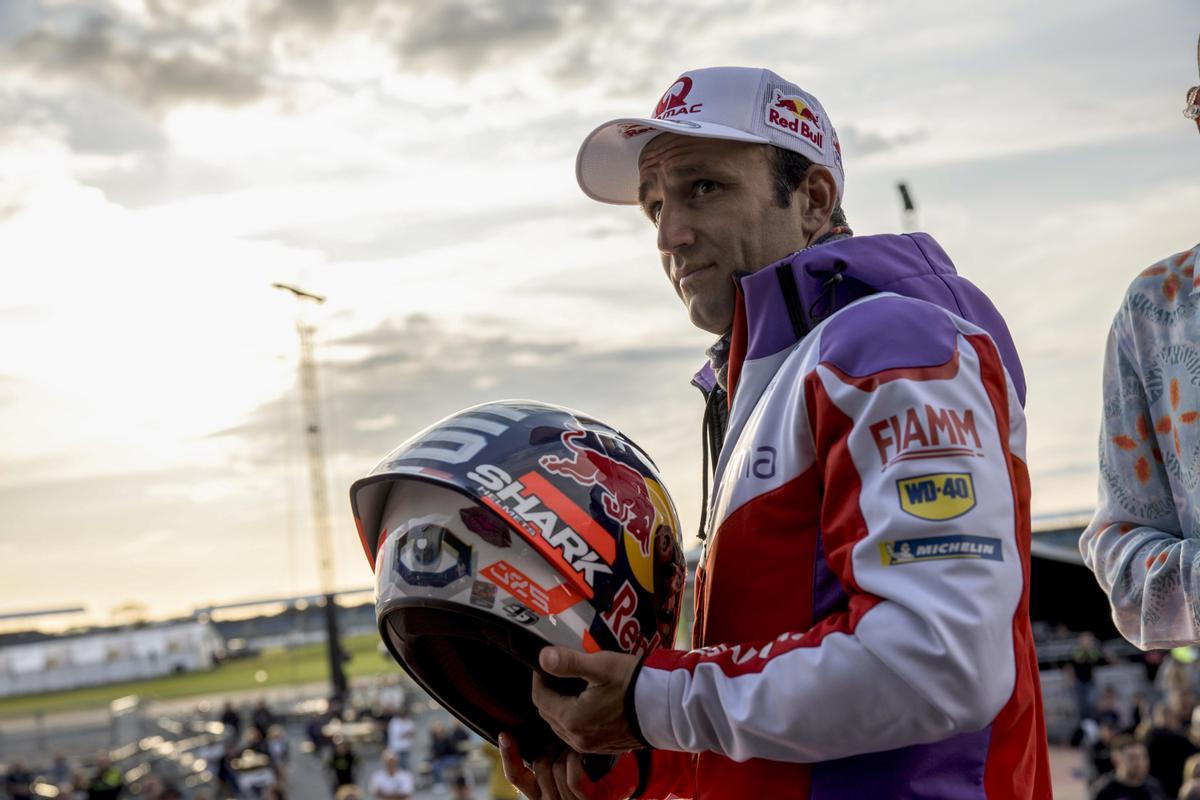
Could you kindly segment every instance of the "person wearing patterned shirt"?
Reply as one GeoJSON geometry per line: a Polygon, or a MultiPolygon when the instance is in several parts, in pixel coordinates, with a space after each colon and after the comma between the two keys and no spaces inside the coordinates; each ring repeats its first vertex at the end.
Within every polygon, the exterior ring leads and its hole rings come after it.
{"type": "MultiPolygon", "coordinates": [[[[1103,379],[1103,412],[1099,447],[1099,504],[1094,518],[1079,540],[1083,558],[1110,599],[1115,625],[1126,639],[1145,650],[1170,648],[1200,642],[1200,311],[1200,275],[1196,274],[1200,244],[1155,263],[1134,278],[1114,319],[1107,342],[1103,379]]],[[[1189,89],[1184,114],[1200,128],[1200,85],[1189,89]]],[[[1200,71],[1200,40],[1196,56],[1200,71]]]]}

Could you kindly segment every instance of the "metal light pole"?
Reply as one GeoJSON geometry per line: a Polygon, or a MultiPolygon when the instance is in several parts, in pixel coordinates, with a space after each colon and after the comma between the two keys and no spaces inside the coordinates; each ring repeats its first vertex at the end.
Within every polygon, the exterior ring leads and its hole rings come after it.
{"type": "MultiPolygon", "coordinates": [[[[324,601],[328,659],[332,689],[331,700],[341,706],[344,702],[347,691],[347,683],[343,667],[346,657],[340,643],[335,595],[332,556],[332,539],[330,527],[323,437],[321,423],[316,364],[313,349],[314,326],[298,322],[297,327],[300,340],[300,382],[306,420],[306,437],[311,498],[319,571],[320,588],[324,601]]],[[[274,283],[272,287],[290,292],[300,302],[308,300],[319,304],[324,302],[325,298],[284,283],[274,283]]]]}

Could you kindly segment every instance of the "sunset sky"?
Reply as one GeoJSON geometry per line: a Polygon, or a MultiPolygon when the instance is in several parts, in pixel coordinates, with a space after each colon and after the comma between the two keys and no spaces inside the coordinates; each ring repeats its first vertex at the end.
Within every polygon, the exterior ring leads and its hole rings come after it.
{"type": "Polygon", "coordinates": [[[692,328],[657,264],[653,229],[635,209],[591,203],[575,185],[573,159],[582,137],[609,117],[647,114],[681,70],[718,65],[767,66],[817,95],[840,133],[846,165],[845,209],[857,234],[895,232],[902,225],[895,183],[908,181],[919,205],[919,221],[1007,316],[1029,377],[1029,453],[1036,514],[1089,510],[1094,500],[1100,366],[1106,330],[1126,285],[1141,268],[1200,241],[1200,135],[1179,113],[1196,78],[1196,1],[962,2],[501,0],[0,0],[0,560],[5,572],[0,612],[81,603],[90,622],[108,622],[112,608],[134,601],[163,616],[206,604],[317,589],[297,372],[297,311],[317,327],[338,586],[371,583],[346,500],[348,485],[408,435],[463,406],[515,396],[576,406],[626,431],[658,460],[691,536],[699,516],[701,396],[687,384],[712,337],[692,328]],[[271,283],[296,283],[329,299],[307,310],[271,283]]]}

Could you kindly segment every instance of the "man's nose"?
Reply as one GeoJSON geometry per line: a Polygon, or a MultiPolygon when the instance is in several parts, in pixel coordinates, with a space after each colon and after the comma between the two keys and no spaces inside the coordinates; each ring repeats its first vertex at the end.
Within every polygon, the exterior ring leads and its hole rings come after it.
{"type": "Polygon", "coordinates": [[[695,234],[692,221],[685,208],[671,204],[665,203],[661,206],[658,223],[657,247],[662,254],[675,255],[695,242],[695,234]]]}

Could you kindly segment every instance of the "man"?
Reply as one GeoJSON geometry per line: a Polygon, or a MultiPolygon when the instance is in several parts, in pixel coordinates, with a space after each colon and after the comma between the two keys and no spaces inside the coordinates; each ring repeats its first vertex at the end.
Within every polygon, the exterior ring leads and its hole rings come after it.
{"type": "Polygon", "coordinates": [[[386,731],[386,745],[388,750],[396,754],[399,766],[406,771],[410,768],[410,755],[412,747],[412,739],[415,727],[405,706],[400,706],[390,715],[386,731]]]}
{"type": "Polygon", "coordinates": [[[1151,723],[1139,737],[1145,747],[1149,763],[1149,774],[1159,782],[1165,794],[1170,797],[1177,795],[1184,779],[1184,767],[1187,761],[1197,750],[1182,729],[1181,721],[1164,702],[1154,704],[1151,723]]]}
{"type": "Polygon", "coordinates": [[[102,752],[97,759],[95,770],[87,786],[87,792],[88,800],[116,800],[124,790],[124,779],[120,769],[113,765],[108,753],[102,752]]]}
{"type": "Polygon", "coordinates": [[[358,762],[358,758],[348,742],[338,736],[333,743],[333,750],[330,756],[329,765],[329,770],[333,777],[333,787],[335,794],[342,787],[355,784],[355,774],[358,762]]]}
{"type": "Polygon", "coordinates": [[[1167,800],[1168,796],[1157,781],[1149,775],[1149,760],[1145,746],[1131,737],[1123,735],[1114,739],[1112,749],[1114,772],[1100,778],[1091,788],[1090,800],[1167,800]]]}
{"type": "Polygon", "coordinates": [[[1098,641],[1092,632],[1085,631],[1080,634],[1077,646],[1072,653],[1070,667],[1075,689],[1078,719],[1081,723],[1085,718],[1093,718],[1095,697],[1094,670],[1107,661],[1098,641]]]}
{"type": "Polygon", "coordinates": [[[8,766],[5,777],[5,787],[10,800],[30,800],[32,792],[33,775],[20,760],[16,760],[8,766]]]}
{"type": "MultiPolygon", "coordinates": [[[[1106,347],[1103,380],[1103,412],[1101,424],[1099,500],[1096,515],[1079,540],[1083,558],[1110,599],[1115,624],[1123,636],[1143,650],[1167,648],[1200,642],[1200,420],[1200,365],[1200,318],[1196,313],[1200,300],[1195,273],[1200,250],[1200,244],[1154,264],[1134,279],[1112,324],[1106,347]]],[[[1200,85],[1189,89],[1184,114],[1200,128],[1200,85]]],[[[1200,41],[1196,60],[1200,69],[1200,41]]]]}
{"type": "Polygon", "coordinates": [[[827,114],[813,96],[765,69],[717,68],[684,73],[661,99],[652,118],[615,119],[589,135],[576,162],[584,193],[605,202],[638,204],[657,229],[662,265],[694,325],[719,337],[698,384],[710,397],[705,419],[720,453],[695,592],[694,651],[657,650],[645,657],[545,648],[539,662],[546,674],[584,678],[589,686],[577,698],[558,695],[536,674],[532,694],[542,716],[572,750],[525,767],[510,735],[500,737],[508,777],[530,797],[832,798],[871,797],[1049,798],[1048,761],[1028,611],[1029,514],[1020,364],[1002,319],[978,289],[956,275],[948,258],[928,235],[851,238],[840,209],[844,180],[839,142],[827,114]],[[597,784],[584,779],[577,752],[624,753],[597,784]]]}
{"type": "Polygon", "coordinates": [[[414,780],[412,775],[408,770],[399,768],[398,758],[394,752],[384,749],[381,767],[373,773],[369,785],[371,794],[374,800],[406,800],[414,793],[414,780]]]}

